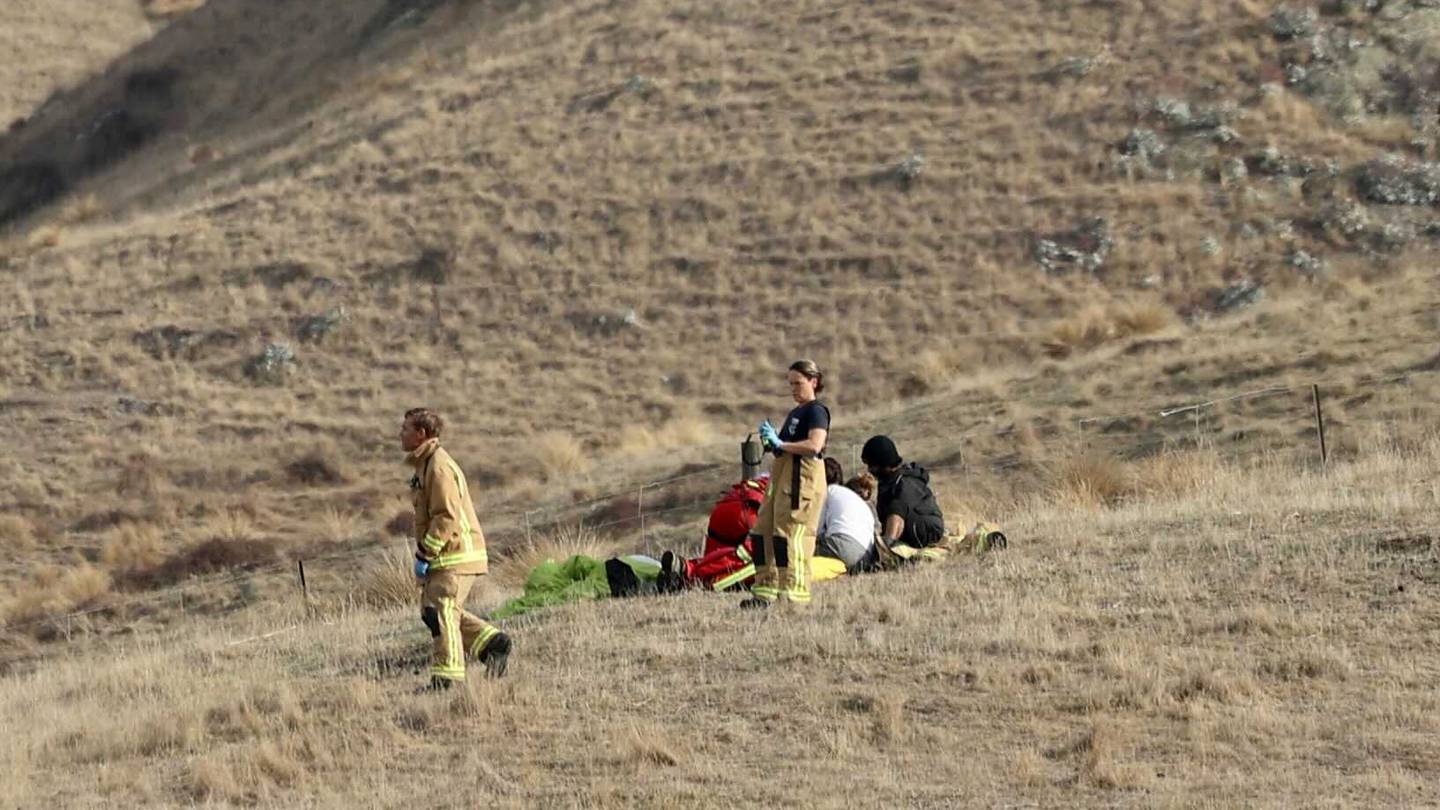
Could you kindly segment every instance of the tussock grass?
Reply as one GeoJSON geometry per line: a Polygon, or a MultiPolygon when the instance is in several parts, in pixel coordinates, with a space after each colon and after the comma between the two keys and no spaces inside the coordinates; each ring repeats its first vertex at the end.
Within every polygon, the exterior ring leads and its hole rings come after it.
{"type": "Polygon", "coordinates": [[[315,446],[285,466],[285,472],[291,482],[302,485],[335,485],[345,483],[347,479],[343,471],[343,463],[339,458],[337,448],[332,444],[315,446]]]}
{"type": "Polygon", "coordinates": [[[1082,755],[1081,774],[1098,787],[1109,790],[1136,787],[1136,779],[1131,768],[1126,765],[1123,734],[1113,722],[1096,721],[1087,733],[1076,745],[1077,752],[1082,755]]]}
{"type": "Polygon", "coordinates": [[[172,553],[152,567],[132,570],[125,575],[125,584],[134,587],[152,588],[177,584],[191,577],[217,573],[250,570],[273,564],[279,560],[279,553],[275,543],[269,539],[246,536],[229,536],[219,535],[172,553]]]}
{"type": "Polygon", "coordinates": [[[1130,464],[1133,490],[1138,494],[1156,498],[1172,497],[1204,489],[1212,484],[1224,471],[1223,463],[1212,447],[1179,451],[1170,449],[1130,464]]]}
{"type": "Polygon", "coordinates": [[[34,571],[27,585],[13,591],[0,612],[5,624],[33,624],[44,619],[100,606],[101,602],[110,597],[112,584],[111,577],[107,572],[87,564],[73,565],[51,565],[34,571]]]}
{"type": "Polygon", "coordinates": [[[412,556],[387,550],[367,566],[361,574],[354,596],[358,603],[378,608],[411,607],[418,604],[419,587],[413,573],[412,556]]]}
{"type": "MultiPolygon", "coordinates": [[[[819,585],[810,610],[755,617],[736,611],[732,597],[710,594],[589,603],[548,611],[507,628],[519,641],[506,681],[475,680],[448,696],[412,697],[429,639],[408,610],[353,608],[271,638],[248,641],[259,615],[133,638],[122,652],[84,649],[40,673],[0,679],[0,705],[19,731],[0,740],[0,762],[32,768],[35,777],[6,781],[3,798],[22,807],[44,791],[121,800],[291,803],[304,796],[322,806],[441,799],[449,789],[414,777],[417,763],[464,748],[476,796],[505,805],[562,802],[579,790],[612,801],[707,806],[774,799],[777,772],[822,807],[886,802],[901,794],[917,805],[997,804],[1019,794],[1046,805],[1090,806],[1117,802],[1290,804],[1343,791],[1373,805],[1409,804],[1433,749],[1439,704],[1412,652],[1427,631],[1424,595],[1377,588],[1410,569],[1405,552],[1353,539],[1401,521],[1433,529],[1436,493],[1404,484],[1440,459],[1440,442],[1423,453],[1381,453],[1314,471],[1276,460],[1257,465],[1214,463],[1207,487],[1160,491],[1104,506],[1036,501],[1003,517],[1015,542],[1003,553],[819,585]],[[709,793],[716,767],[735,775],[722,798],[709,793]],[[109,781],[101,773],[119,759],[135,778],[109,781]]],[[[595,541],[568,534],[546,542],[568,551],[595,541]]],[[[295,616],[277,605],[260,622],[288,626],[295,616]]],[[[942,474],[941,491],[962,479],[942,474]]]]}
{"type": "Polygon", "coordinates": [[[34,545],[36,539],[33,525],[28,519],[19,515],[8,514],[0,516],[0,543],[13,552],[17,552],[28,549],[34,545]]]}
{"type": "Polygon", "coordinates": [[[1096,507],[1115,504],[1135,491],[1135,481],[1133,472],[1125,462],[1099,451],[1086,451],[1061,461],[1053,470],[1053,495],[1057,500],[1083,506],[1096,507]]]}
{"type": "Polygon", "coordinates": [[[538,470],[542,480],[549,482],[571,477],[586,471],[592,466],[592,459],[581,441],[573,435],[558,431],[547,431],[536,436],[529,444],[530,460],[534,468],[538,470]]]}
{"type": "MultiPolygon", "coordinates": [[[[580,552],[604,557],[635,544],[572,532],[525,543],[521,513],[731,458],[744,431],[789,409],[781,369],[803,355],[829,370],[838,455],[876,431],[896,434],[908,458],[954,462],[936,477],[949,512],[999,520],[1016,543],[1008,552],[913,572],[834,583],[806,616],[737,617],[730,599],[705,595],[567,607],[524,623],[513,679],[431,702],[408,694],[427,636],[400,603],[409,571],[343,572],[344,588],[373,594],[304,621],[273,602],[221,621],[190,614],[163,638],[98,622],[82,646],[49,648],[42,673],[0,680],[0,714],[21,730],[0,739],[0,804],[454,804],[454,773],[468,802],[518,805],[755,804],[878,805],[1317,804],[1338,796],[1376,807],[1410,804],[1429,780],[1439,706],[1411,651],[1428,648],[1424,567],[1434,533],[1434,275],[1419,242],[1379,256],[1311,226],[1320,199],[1350,190],[1281,178],[1211,179],[1218,166],[1263,146],[1348,166],[1415,144],[1399,119],[1349,128],[1287,90],[1256,92],[1284,75],[1263,4],[1097,3],[1056,12],[1050,3],[633,2],[600,7],[525,4],[524,18],[456,2],[384,32],[383,47],[280,83],[233,70],[254,54],[230,53],[222,76],[187,74],[208,131],[165,137],[91,181],[71,209],[7,237],[0,297],[0,411],[23,441],[2,461],[0,507],[32,527],[0,574],[5,617],[108,605],[110,583],[154,584],[365,538],[357,527],[407,510],[406,471],[387,436],[420,387],[451,423],[445,440],[470,469],[500,585],[515,590],[535,561],[580,552]],[[1116,169],[1114,147],[1161,96],[1240,103],[1235,145],[1177,144],[1173,178],[1116,169]],[[1235,402],[1179,426],[1156,409],[1264,386],[1403,374],[1405,386],[1335,389],[1334,464],[1324,472],[1295,463],[1312,429],[1294,398],[1235,402]],[[1094,272],[1045,275],[1032,242],[1082,216],[1105,216],[1116,244],[1094,272]],[[303,319],[344,307],[351,321],[331,339],[304,345],[284,387],[252,387],[243,364],[303,319]],[[1242,279],[1265,284],[1266,299],[1234,314],[1212,312],[1221,291],[1242,279]],[[1283,257],[1300,248],[1328,259],[1333,279],[1301,280],[1283,257]],[[914,153],[926,158],[921,175],[902,184],[890,168],[914,153]],[[286,469],[314,444],[321,463],[286,469]],[[1126,58],[1094,60],[1104,42],[1126,58]]],[[[241,19],[240,4],[213,4],[135,57],[196,58],[218,43],[264,42],[266,66],[394,2],[316,0],[241,19]]],[[[66,86],[151,32],[134,3],[41,3],[0,32],[20,68],[42,53],[66,86]]],[[[0,80],[7,119],[33,109],[54,87],[0,80]]],[[[119,98],[134,59],[73,96],[119,98]]],[[[703,506],[656,530],[689,534],[703,506]]],[[[19,659],[41,654],[29,638],[5,637],[19,659]]]]}
{"type": "Polygon", "coordinates": [[[611,451],[614,456],[621,458],[649,455],[664,450],[711,444],[719,438],[713,422],[701,416],[693,414],[674,418],[658,428],[645,425],[628,425],[620,432],[611,451]]]}
{"type": "Polygon", "coordinates": [[[112,531],[101,547],[100,562],[107,568],[122,578],[136,577],[160,565],[167,555],[167,544],[160,530],[154,526],[130,524],[120,526],[112,531]]]}
{"type": "Polygon", "coordinates": [[[521,540],[507,546],[488,580],[511,592],[522,590],[529,571],[535,566],[548,560],[560,562],[576,554],[605,559],[630,549],[625,543],[612,536],[599,534],[578,524],[561,524],[547,531],[535,533],[529,541],[521,540]]]}
{"type": "Polygon", "coordinates": [[[1174,311],[1160,303],[1150,302],[1118,305],[1106,308],[1094,307],[1060,321],[1053,328],[1045,346],[1047,353],[1054,357],[1064,357],[1076,351],[1090,350],[1114,341],[1159,333],[1176,323],[1174,311]]]}

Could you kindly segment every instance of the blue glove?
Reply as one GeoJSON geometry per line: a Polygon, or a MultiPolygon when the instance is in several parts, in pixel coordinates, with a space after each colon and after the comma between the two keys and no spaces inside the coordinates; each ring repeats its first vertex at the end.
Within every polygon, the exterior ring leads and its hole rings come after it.
{"type": "Polygon", "coordinates": [[[765,448],[769,450],[773,450],[779,447],[781,443],[778,433],[767,418],[759,427],[759,436],[765,448]]]}
{"type": "Polygon", "coordinates": [[[416,558],[414,565],[414,573],[416,578],[425,578],[430,567],[430,563],[422,559],[416,558]]]}

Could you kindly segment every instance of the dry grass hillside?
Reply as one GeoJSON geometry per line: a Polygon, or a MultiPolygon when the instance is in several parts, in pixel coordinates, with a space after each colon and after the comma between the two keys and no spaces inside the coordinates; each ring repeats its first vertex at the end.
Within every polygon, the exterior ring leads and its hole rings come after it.
{"type": "MultiPolygon", "coordinates": [[[[404,408],[426,403],[451,417],[447,443],[468,469],[502,571],[519,569],[544,523],[585,521],[616,548],[693,543],[697,519],[732,474],[736,440],[785,408],[784,364],[811,355],[829,370],[837,455],[848,461],[868,433],[884,430],[946,478],[955,511],[1018,523],[1035,572],[1071,564],[1017,632],[1048,633],[1047,610],[1088,611],[1071,632],[1169,639],[1120,668],[1169,696],[1180,663],[1201,650],[1237,672],[1223,699],[1136,698],[1115,725],[1034,704],[1030,770],[1049,791],[1090,754],[1046,752],[1083,727],[1167,764],[1131,786],[1183,804],[1186,787],[1213,798],[1239,769],[1202,733],[1194,750],[1178,748],[1191,704],[1250,719],[1257,707],[1285,714],[1234,749],[1298,768],[1243,771],[1265,796],[1327,783],[1294,735],[1339,733],[1349,715],[1288,717],[1314,679],[1272,688],[1243,644],[1198,632],[1190,606],[1110,622],[1087,596],[1109,588],[1174,593],[1164,577],[1138,582],[1135,566],[1174,560],[1159,546],[1132,560],[1132,540],[1074,550],[1075,538],[1116,526],[1209,564],[1228,510],[1175,528],[1142,506],[1184,491],[1217,509],[1179,454],[1195,450],[1232,472],[1257,459],[1305,475],[1316,452],[1310,383],[1323,383],[1331,453],[1365,488],[1379,449],[1400,453],[1411,483],[1434,477],[1427,436],[1436,414],[1440,296],[1435,275],[1440,12],[1423,2],[1327,2],[1315,11],[1256,1],[970,2],[553,0],[215,0],[120,9],[136,35],[85,34],[69,13],[101,25],[100,5],[19,6],[3,77],[23,122],[0,138],[0,420],[12,444],[0,460],[0,634],[6,671],[26,673],[91,644],[142,650],[122,666],[172,667],[153,645],[183,636],[206,650],[234,623],[268,626],[301,558],[324,599],[349,595],[364,561],[397,546],[408,502],[393,433],[404,408]],[[1087,517],[1046,517],[1038,497],[1087,517]]],[[[158,803],[196,797],[281,803],[311,762],[335,761],[326,728],[269,716],[299,737],[256,738],[278,765],[212,742],[251,739],[209,726],[210,696],[182,693],[197,709],[181,740],[134,754],[204,753],[146,777],[158,803]]],[[[676,627],[693,606],[701,628],[748,638],[720,609],[680,600],[649,616],[587,611],[533,628],[538,683],[502,687],[479,712],[551,711],[568,662],[547,652],[592,624],[634,620],[676,627]]],[[[1224,506],[1286,530],[1312,525],[1348,577],[1388,570],[1349,541],[1389,527],[1380,493],[1361,518],[1333,528],[1308,507],[1224,506]]],[[[835,718],[838,749],[893,721],[905,741],[942,705],[879,703],[835,718]]],[[[255,684],[287,671],[299,679],[276,699],[311,707],[334,659],[293,663],[289,646],[234,676],[255,684]]],[[[925,677],[918,653],[954,642],[972,658],[1007,654],[972,624],[953,638],[907,623],[913,677],[925,677]]],[[[1305,651],[1318,632],[1306,617],[1263,637],[1266,657],[1305,651]]],[[[664,760],[696,764],[705,744],[679,736],[680,754],[635,754],[646,779],[669,779],[664,760]]],[[[1262,604],[1340,610],[1297,579],[1284,579],[1262,604]]],[[[1101,689],[1111,665],[1101,653],[1061,671],[1069,690],[1101,689]]],[[[1216,595],[1185,578],[1180,590],[1240,611],[1258,591],[1232,577],[1216,595]]],[[[389,655],[413,632],[376,639],[373,615],[343,615],[344,632],[389,655]]],[[[513,796],[578,785],[562,754],[513,796]]],[[[26,761],[65,762],[71,743],[28,738],[9,750],[26,761]]],[[[916,600],[970,593],[969,573],[936,573],[916,600]]],[[[1380,804],[1424,779],[1386,757],[1380,804]]],[[[396,720],[395,749],[426,749],[429,719],[396,720]]],[[[1044,636],[1016,667],[1064,656],[1070,638],[1044,636]]],[[[354,687],[362,711],[393,705],[384,684],[354,687]]],[[[1393,621],[1420,623],[1431,602],[1416,588],[1393,621]]],[[[851,619],[824,612],[795,633],[830,633],[851,619]]],[[[1358,675],[1334,685],[1337,706],[1372,683],[1358,675]]],[[[1142,794],[1085,793],[1077,801],[1149,803],[1142,794]]],[[[854,583],[854,616],[886,586],[854,583]]],[[[640,714],[632,735],[645,741],[660,717],[640,714]]],[[[884,669],[856,647],[854,675],[884,669]]],[[[1403,648],[1404,634],[1374,641],[1383,657],[1403,648]]],[[[917,804],[954,798],[916,786],[917,804]]],[[[995,776],[993,803],[1017,785],[995,776]]],[[[522,754],[552,742],[522,735],[522,754]]]]}
{"type": "MultiPolygon", "coordinates": [[[[305,618],[293,603],[275,603],[217,624],[187,623],[166,634],[81,642],[42,672],[0,680],[0,708],[10,725],[0,742],[0,806],[147,806],[372,807],[480,805],[510,807],[878,806],[933,807],[1419,807],[1440,804],[1440,727],[1435,646],[1440,443],[1432,436],[1418,441],[1369,443],[1361,459],[1310,473],[1274,456],[1230,464],[1202,451],[1171,456],[1174,486],[1109,509],[1033,497],[1008,512],[1014,547],[982,557],[960,557],[927,569],[822,584],[809,611],[761,617],[735,609],[736,596],[706,594],[592,603],[548,611],[512,626],[520,645],[506,681],[476,681],[447,696],[412,697],[427,642],[409,607],[376,610],[322,599],[305,618]]],[[[964,477],[940,477],[952,515],[964,477]]]]}
{"type": "MultiPolygon", "coordinates": [[[[471,469],[498,546],[515,539],[525,512],[725,463],[745,429],[786,407],[779,372],[794,356],[814,356],[829,370],[838,452],[848,455],[870,429],[893,430],[916,458],[995,472],[991,492],[1035,492],[1095,451],[1135,458],[1204,438],[1239,454],[1308,444],[1306,394],[1223,403],[1194,420],[1155,417],[1167,405],[1326,379],[1340,453],[1364,431],[1405,429],[1429,418],[1435,321],[1434,236],[1433,8],[1401,2],[1307,14],[1262,3],[934,4],[610,2],[542,3],[374,0],[271,5],[215,0],[173,21],[93,80],[63,92],[0,142],[0,204],[11,224],[0,261],[0,419],[23,441],[3,459],[9,582],[44,560],[71,560],[72,587],[18,586],[6,615],[31,620],[66,606],[110,610],[107,594],[168,586],[193,573],[374,549],[403,529],[403,477],[390,436],[401,410],[422,401],[452,416],[452,446],[471,469]]],[[[657,496],[676,517],[690,521],[729,474],[723,471],[657,496]]],[[[634,518],[634,508],[613,502],[598,520],[634,518]]]]}
{"type": "Polygon", "coordinates": [[[8,127],[15,121],[29,116],[51,93],[80,83],[153,34],[152,28],[137,0],[9,0],[0,14],[0,50],[6,55],[0,66],[0,127],[8,127]]]}

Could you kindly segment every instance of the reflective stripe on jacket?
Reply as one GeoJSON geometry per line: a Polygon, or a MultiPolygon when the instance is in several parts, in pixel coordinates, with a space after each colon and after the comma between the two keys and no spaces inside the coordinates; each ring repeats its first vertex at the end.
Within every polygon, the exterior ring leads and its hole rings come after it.
{"type": "Polygon", "coordinates": [[[406,457],[414,465],[416,473],[411,483],[413,494],[417,556],[429,562],[432,570],[448,569],[460,574],[485,574],[488,569],[484,536],[479,524],[463,470],[439,444],[439,439],[429,439],[406,457]]]}

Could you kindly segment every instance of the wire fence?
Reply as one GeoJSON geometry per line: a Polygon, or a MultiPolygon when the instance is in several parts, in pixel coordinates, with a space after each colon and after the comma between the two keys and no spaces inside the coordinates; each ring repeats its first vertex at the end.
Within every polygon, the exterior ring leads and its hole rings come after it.
{"type": "MultiPolygon", "coordinates": [[[[566,504],[527,510],[491,511],[492,525],[518,536],[522,531],[529,546],[537,536],[575,525],[597,533],[637,527],[639,544],[648,554],[651,550],[647,528],[676,527],[673,518],[682,515],[687,523],[703,518],[724,488],[739,478],[737,462],[716,463],[675,475],[644,481],[566,504]]],[[[1038,445],[1084,441],[1087,429],[1138,419],[1153,420],[1150,431],[1188,416],[1194,424],[1206,412],[1231,404],[1308,393],[1306,420],[1313,420],[1318,459],[1322,464],[1329,461],[1322,397],[1324,389],[1339,386],[1350,392],[1408,383],[1417,375],[1435,373],[1429,368],[1385,376],[1348,379],[1329,378],[1289,385],[1274,385],[1177,404],[1172,400],[1121,413],[1092,415],[1064,420],[1075,432],[1054,431],[1052,435],[1026,439],[1038,445]]],[[[302,598],[311,597],[305,566],[314,570],[328,562],[353,569],[353,556],[345,551],[331,556],[263,564],[221,576],[199,577],[171,588],[130,595],[83,609],[0,624],[0,632],[14,633],[48,625],[59,636],[69,640],[78,626],[101,614],[132,614],[145,606],[174,602],[183,612],[187,594],[241,584],[260,576],[295,571],[302,598]]],[[[974,468],[974,461],[966,456],[966,444],[985,438],[1016,438],[1019,431],[1014,424],[994,428],[983,422],[948,436],[947,456],[926,468],[933,471],[974,468]]],[[[1024,461],[1000,459],[983,466],[990,470],[1003,473],[1024,465],[1024,461]]],[[[851,448],[855,468],[859,468],[859,444],[851,448]]],[[[1140,431],[1129,429],[1119,433],[1132,435],[1140,431]]]]}

